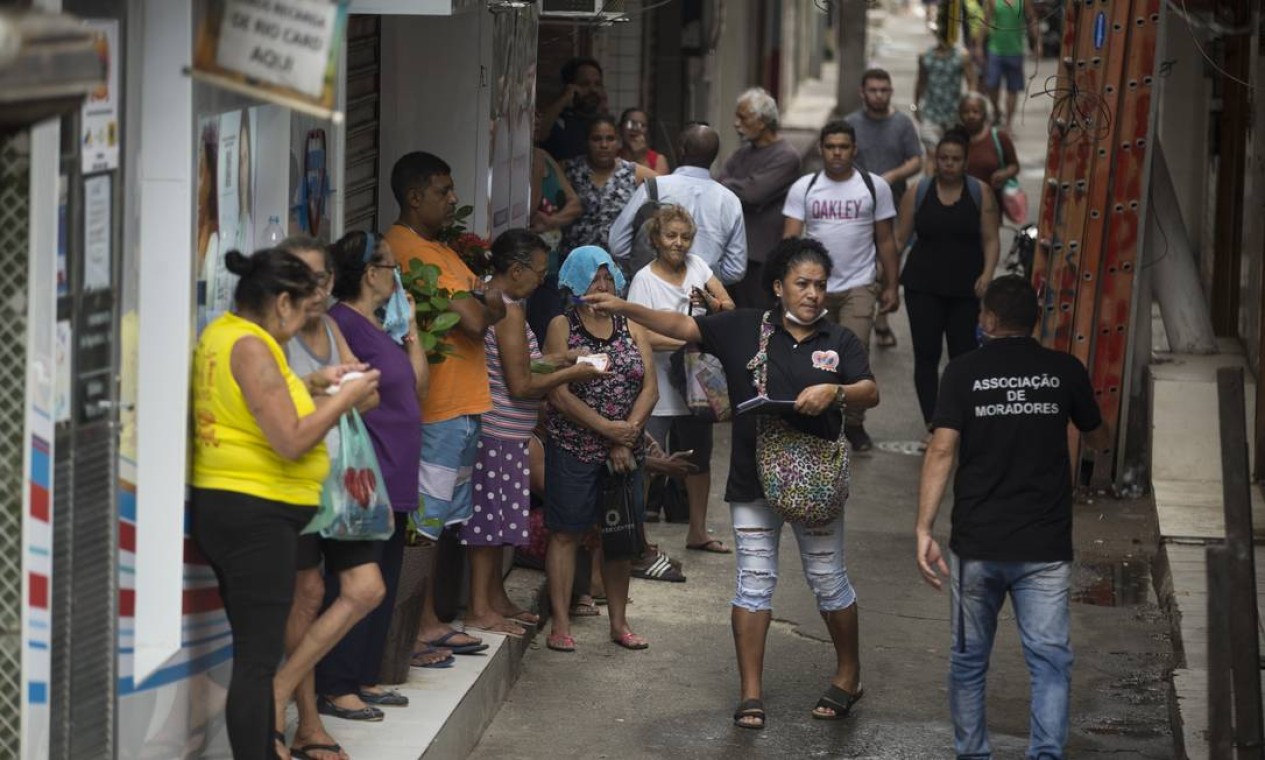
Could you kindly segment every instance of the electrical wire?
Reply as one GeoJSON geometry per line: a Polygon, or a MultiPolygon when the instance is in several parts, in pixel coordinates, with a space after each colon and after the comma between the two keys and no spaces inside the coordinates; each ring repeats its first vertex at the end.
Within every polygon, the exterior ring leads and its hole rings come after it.
{"type": "Polygon", "coordinates": [[[1212,68],[1226,78],[1240,85],[1250,91],[1255,91],[1253,85],[1235,76],[1224,69],[1205,51],[1196,34],[1190,19],[1185,0],[1180,0],[1183,20],[1185,21],[1193,43],[1200,54],[1212,68]]]}
{"type": "Polygon", "coordinates": [[[1107,139],[1111,136],[1112,122],[1111,110],[1100,93],[1083,90],[1078,86],[1074,77],[1062,77],[1053,74],[1046,79],[1044,88],[1035,94],[1049,96],[1054,101],[1048,123],[1049,134],[1061,132],[1065,142],[1071,144],[1080,139],[1089,139],[1095,142],[1107,139]]]}

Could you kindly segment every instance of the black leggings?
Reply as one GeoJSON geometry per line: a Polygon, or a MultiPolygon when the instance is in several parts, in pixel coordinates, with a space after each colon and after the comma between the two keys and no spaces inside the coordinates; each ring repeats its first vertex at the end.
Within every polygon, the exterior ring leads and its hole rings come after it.
{"type": "Polygon", "coordinates": [[[193,488],[191,502],[191,533],[195,542],[215,570],[233,638],[234,651],[231,681],[227,697],[226,722],[233,757],[237,760],[271,760],[276,757],[274,743],[274,677],[284,653],[285,629],[294,591],[298,534],[315,513],[315,508],[291,505],[228,491],[193,488]]]}
{"type": "Polygon", "coordinates": [[[977,347],[976,334],[979,312],[979,300],[974,297],[949,297],[905,289],[905,301],[909,319],[914,355],[914,383],[925,424],[930,424],[937,401],[942,343],[947,342],[950,360],[977,347]]]}

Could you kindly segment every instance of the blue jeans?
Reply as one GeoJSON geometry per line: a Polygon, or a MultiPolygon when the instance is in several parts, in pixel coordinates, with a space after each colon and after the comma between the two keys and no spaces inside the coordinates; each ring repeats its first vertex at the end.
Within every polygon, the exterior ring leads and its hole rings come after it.
{"type": "Polygon", "coordinates": [[[1062,760],[1067,737],[1071,671],[1073,656],[1070,644],[1069,601],[1070,562],[1049,562],[1037,563],[966,560],[951,556],[951,609],[952,649],[949,682],[950,707],[955,729],[955,747],[959,760],[987,760],[992,757],[987,731],[985,681],[999,613],[1008,592],[1012,602],[1031,681],[1030,742],[1026,760],[1062,760]]]}
{"type": "MultiPolygon", "coordinates": [[[[765,500],[754,502],[730,503],[737,555],[736,590],[732,605],[754,613],[771,610],[773,593],[776,588],[780,537],[784,521],[765,500]]],[[[821,613],[846,609],[856,603],[856,595],[848,577],[845,563],[843,514],[824,526],[810,528],[800,524],[791,524],[798,543],[804,575],[815,596],[821,613]]]]}

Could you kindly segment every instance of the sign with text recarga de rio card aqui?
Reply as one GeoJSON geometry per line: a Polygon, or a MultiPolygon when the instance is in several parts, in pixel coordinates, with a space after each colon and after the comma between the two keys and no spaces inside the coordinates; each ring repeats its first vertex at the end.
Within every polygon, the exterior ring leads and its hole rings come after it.
{"type": "Polygon", "coordinates": [[[335,108],[334,82],[340,49],[345,37],[348,0],[212,0],[200,24],[194,58],[193,74],[197,78],[262,99],[338,120],[335,108]]]}

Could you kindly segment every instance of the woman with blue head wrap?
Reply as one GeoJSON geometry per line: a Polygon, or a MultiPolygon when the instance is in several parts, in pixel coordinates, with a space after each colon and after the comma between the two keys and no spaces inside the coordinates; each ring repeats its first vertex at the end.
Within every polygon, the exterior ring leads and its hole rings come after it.
{"type": "MultiPolygon", "coordinates": [[[[559,386],[551,394],[546,419],[548,434],[545,473],[545,523],[551,532],[547,551],[552,627],[546,646],[557,651],[573,651],[576,643],[570,632],[570,604],[579,538],[599,522],[603,478],[622,476],[629,478],[633,518],[638,525],[645,519],[642,480],[644,427],[657,401],[658,393],[649,333],[620,316],[594,309],[580,298],[600,293],[614,295],[625,290],[624,276],[606,251],[595,245],[573,249],[561,268],[558,281],[572,299],[567,311],[550,322],[545,349],[547,355],[572,351],[606,370],[596,379],[559,386]]],[[[607,594],[611,640],[627,649],[646,649],[649,642],[632,632],[625,617],[632,556],[617,557],[603,556],[603,577],[607,594]]]]}

